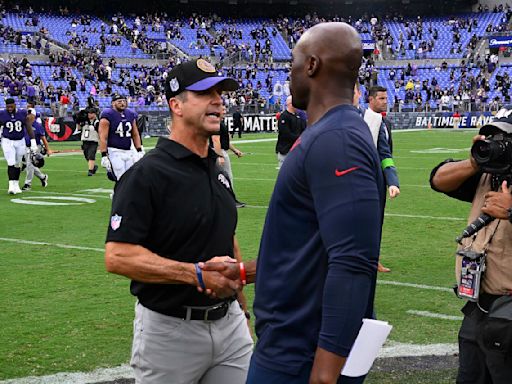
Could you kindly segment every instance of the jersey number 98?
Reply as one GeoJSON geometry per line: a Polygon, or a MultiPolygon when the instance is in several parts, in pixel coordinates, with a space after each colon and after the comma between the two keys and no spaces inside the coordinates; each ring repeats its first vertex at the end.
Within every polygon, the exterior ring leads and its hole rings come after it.
{"type": "Polygon", "coordinates": [[[10,133],[14,131],[19,132],[21,132],[23,128],[22,122],[18,120],[14,122],[10,121],[5,123],[6,128],[8,129],[10,133]]]}

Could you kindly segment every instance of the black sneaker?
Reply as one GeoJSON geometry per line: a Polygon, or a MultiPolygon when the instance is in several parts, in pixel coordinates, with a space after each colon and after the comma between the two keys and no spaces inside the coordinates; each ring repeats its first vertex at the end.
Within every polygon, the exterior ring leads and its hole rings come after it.
{"type": "Polygon", "coordinates": [[[96,173],[98,169],[98,165],[94,165],[92,172],[92,174],[96,174],[96,173]]]}
{"type": "Polygon", "coordinates": [[[30,191],[31,189],[31,185],[29,184],[24,184],[23,188],[22,186],[22,191],[30,191]]]}
{"type": "Polygon", "coordinates": [[[42,187],[47,187],[48,183],[48,176],[46,173],[43,179],[41,179],[41,183],[42,187]]]}
{"type": "Polygon", "coordinates": [[[93,176],[94,175],[94,171],[93,170],[89,170],[87,175],[89,176],[93,176]]]}
{"type": "Polygon", "coordinates": [[[241,202],[237,200],[236,203],[236,208],[242,208],[246,206],[246,204],[247,203],[241,202]]]}

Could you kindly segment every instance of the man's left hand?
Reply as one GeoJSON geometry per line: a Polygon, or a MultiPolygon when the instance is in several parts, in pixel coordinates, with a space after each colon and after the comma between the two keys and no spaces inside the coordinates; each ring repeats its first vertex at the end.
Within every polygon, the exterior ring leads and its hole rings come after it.
{"type": "Polygon", "coordinates": [[[485,201],[482,210],[482,212],[498,219],[508,220],[509,217],[507,209],[512,208],[512,192],[510,188],[508,188],[507,181],[503,181],[502,186],[500,192],[488,192],[485,196],[485,201]]]}

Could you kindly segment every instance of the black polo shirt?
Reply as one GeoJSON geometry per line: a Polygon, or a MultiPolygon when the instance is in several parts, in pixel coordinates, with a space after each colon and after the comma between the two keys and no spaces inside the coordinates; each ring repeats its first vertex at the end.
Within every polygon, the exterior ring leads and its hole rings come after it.
{"type": "MultiPolygon", "coordinates": [[[[237,221],[237,214],[234,195],[228,179],[216,166],[217,155],[210,149],[207,158],[202,159],[180,144],[166,138],[160,138],[155,148],[126,172],[116,185],[112,205],[111,221],[108,229],[107,242],[111,241],[138,244],[163,257],[178,261],[191,263],[208,260],[215,256],[233,256],[233,238],[237,221]]],[[[211,299],[197,291],[195,286],[182,284],[151,284],[132,281],[131,291],[145,307],[164,314],[184,305],[191,306],[202,306],[213,305],[221,301],[211,299]]]]}
{"type": "Polygon", "coordinates": [[[301,117],[297,114],[290,113],[287,109],[281,113],[278,123],[278,139],[276,145],[276,152],[284,155],[288,154],[288,153],[295,142],[305,129],[306,127],[306,121],[300,118],[301,117]]]}
{"type": "Polygon", "coordinates": [[[220,137],[220,141],[221,149],[225,150],[229,150],[230,142],[229,131],[227,126],[224,121],[221,121],[220,125],[220,129],[219,133],[220,137]]]}

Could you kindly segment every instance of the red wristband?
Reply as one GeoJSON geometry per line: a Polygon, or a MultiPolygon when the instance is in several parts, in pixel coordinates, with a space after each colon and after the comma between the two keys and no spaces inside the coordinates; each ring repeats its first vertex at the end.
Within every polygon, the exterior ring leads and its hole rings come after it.
{"type": "Polygon", "coordinates": [[[239,265],[239,269],[240,279],[243,285],[246,285],[247,283],[246,276],[246,272],[245,267],[243,262],[240,262],[239,265]]]}

